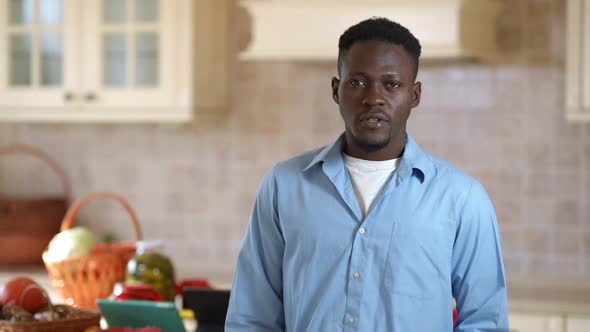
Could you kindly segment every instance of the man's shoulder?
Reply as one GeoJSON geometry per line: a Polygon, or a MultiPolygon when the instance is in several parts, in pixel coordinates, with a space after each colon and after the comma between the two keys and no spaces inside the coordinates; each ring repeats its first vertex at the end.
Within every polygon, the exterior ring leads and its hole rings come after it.
{"type": "Polygon", "coordinates": [[[455,202],[460,202],[461,207],[467,205],[480,207],[487,206],[493,209],[489,196],[486,190],[479,180],[475,177],[446,160],[427,152],[427,157],[433,164],[434,170],[431,182],[440,192],[444,192],[452,196],[455,202]]]}
{"type": "Polygon", "coordinates": [[[274,166],[274,170],[275,174],[280,175],[299,173],[303,171],[314,159],[326,146],[324,146],[309,150],[294,156],[288,159],[280,161],[274,166]]]}
{"type": "Polygon", "coordinates": [[[433,167],[433,179],[438,182],[448,183],[449,185],[463,189],[466,187],[471,187],[475,185],[479,185],[479,181],[473,176],[467,172],[461,169],[449,161],[444,159],[429,152],[424,151],[425,156],[431,163],[433,167]]]}

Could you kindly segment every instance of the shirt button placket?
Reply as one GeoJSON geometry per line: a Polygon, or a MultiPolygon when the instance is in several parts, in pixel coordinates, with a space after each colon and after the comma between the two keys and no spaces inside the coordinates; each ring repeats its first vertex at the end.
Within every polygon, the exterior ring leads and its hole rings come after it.
{"type": "Polygon", "coordinates": [[[357,331],[359,323],[359,318],[358,316],[361,311],[361,301],[363,289],[363,283],[361,277],[362,276],[361,272],[366,262],[366,256],[365,237],[366,229],[360,226],[357,230],[357,235],[354,240],[353,250],[350,265],[351,273],[349,277],[355,281],[349,283],[347,291],[346,312],[344,320],[345,331],[357,331]]]}

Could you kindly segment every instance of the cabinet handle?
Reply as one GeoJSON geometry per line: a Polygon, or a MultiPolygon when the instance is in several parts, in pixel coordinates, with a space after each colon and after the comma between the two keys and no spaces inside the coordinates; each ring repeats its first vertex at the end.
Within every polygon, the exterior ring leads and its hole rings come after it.
{"type": "Polygon", "coordinates": [[[74,94],[71,92],[68,92],[64,93],[64,100],[69,102],[70,101],[74,100],[74,94]]]}
{"type": "Polygon", "coordinates": [[[91,102],[96,101],[97,97],[96,94],[92,93],[87,93],[85,96],[85,100],[89,102],[91,102]]]}

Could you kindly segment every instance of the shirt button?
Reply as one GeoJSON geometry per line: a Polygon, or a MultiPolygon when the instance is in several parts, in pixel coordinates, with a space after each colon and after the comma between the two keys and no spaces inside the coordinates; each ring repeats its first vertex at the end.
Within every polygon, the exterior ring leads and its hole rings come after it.
{"type": "Polygon", "coordinates": [[[366,228],[362,227],[357,231],[361,234],[364,234],[365,233],[365,229],[366,228]]]}
{"type": "Polygon", "coordinates": [[[346,316],[345,314],[345,318],[344,322],[345,324],[354,325],[355,321],[354,317],[351,316],[347,314],[346,316]]]}
{"type": "Polygon", "coordinates": [[[360,274],[359,272],[355,272],[354,274],[353,272],[353,277],[354,279],[358,279],[360,278],[360,274]]]}

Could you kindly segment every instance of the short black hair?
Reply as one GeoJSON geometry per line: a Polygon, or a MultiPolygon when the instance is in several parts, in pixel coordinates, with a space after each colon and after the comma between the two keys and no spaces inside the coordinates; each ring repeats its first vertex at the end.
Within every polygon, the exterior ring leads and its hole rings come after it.
{"type": "Polygon", "coordinates": [[[361,41],[383,41],[402,46],[408,53],[414,61],[415,67],[415,74],[417,74],[419,63],[419,58],[421,54],[421,45],[417,38],[405,27],[398,23],[382,17],[372,17],[356,24],[350,27],[340,36],[338,45],[339,49],[338,58],[338,71],[340,71],[341,62],[345,54],[354,43],[361,41]]]}

